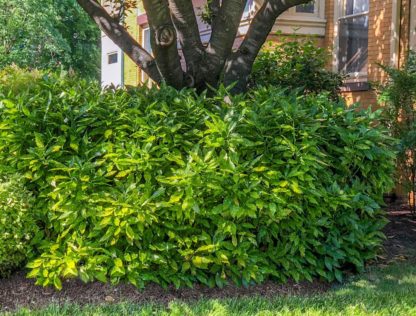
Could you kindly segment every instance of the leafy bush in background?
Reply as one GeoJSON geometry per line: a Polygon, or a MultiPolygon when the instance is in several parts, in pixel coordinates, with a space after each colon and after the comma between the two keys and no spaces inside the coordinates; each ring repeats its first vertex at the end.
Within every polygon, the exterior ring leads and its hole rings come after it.
{"type": "Polygon", "coordinates": [[[310,93],[317,94],[325,92],[329,94],[333,99],[337,99],[344,77],[343,75],[326,70],[328,55],[324,49],[317,46],[313,39],[306,39],[302,40],[294,38],[291,38],[279,44],[271,43],[269,47],[261,52],[254,63],[249,85],[252,87],[265,86],[275,86],[288,89],[290,91],[296,90],[301,94],[310,93]]]}
{"type": "Polygon", "coordinates": [[[244,285],[270,278],[284,281],[290,278],[297,280],[321,277],[327,280],[341,279],[343,269],[353,267],[361,270],[366,260],[374,257],[383,237],[380,231],[385,222],[380,206],[383,192],[392,186],[391,173],[394,167],[394,155],[390,149],[393,141],[377,123],[378,113],[349,109],[322,96],[297,97],[277,88],[260,89],[247,96],[232,97],[231,104],[224,102],[225,89],[211,98],[186,90],[179,92],[171,88],[104,91],[97,85],[77,79],[42,76],[33,85],[17,94],[10,92],[7,82],[0,89],[0,162],[24,174],[32,191],[36,194],[35,210],[41,214],[47,237],[39,248],[42,254],[30,263],[30,277],[36,277],[38,284],[62,287],[61,278],[79,277],[85,281],[98,280],[116,283],[124,279],[140,288],[152,281],[165,285],[191,286],[193,282],[221,286],[231,281],[244,285]]]}
{"type": "Polygon", "coordinates": [[[1,175],[0,178],[0,278],[8,276],[13,271],[23,266],[27,259],[31,254],[31,242],[34,238],[38,230],[33,214],[30,207],[33,201],[31,194],[27,191],[20,176],[16,175],[1,175]]]}
{"type": "Polygon", "coordinates": [[[15,64],[22,67],[58,70],[62,68],[66,70],[72,69],[81,76],[95,79],[99,79],[100,69],[100,31],[95,24],[74,0],[45,0],[41,1],[33,0],[0,0],[0,69],[15,64]]]}
{"type": "Polygon", "coordinates": [[[399,140],[398,147],[397,172],[395,178],[398,183],[409,195],[409,203],[413,208],[413,212],[416,213],[416,52],[410,52],[407,62],[402,69],[381,66],[388,74],[390,79],[381,89],[379,100],[383,107],[383,121],[386,125],[391,133],[391,135],[399,140]]]}

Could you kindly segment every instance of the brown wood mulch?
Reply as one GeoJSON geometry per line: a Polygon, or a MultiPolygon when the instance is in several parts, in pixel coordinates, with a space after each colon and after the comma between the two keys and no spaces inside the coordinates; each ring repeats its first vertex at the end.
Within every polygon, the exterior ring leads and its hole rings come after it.
{"type": "MultiPolygon", "coordinates": [[[[53,303],[58,304],[70,303],[85,304],[115,303],[126,301],[137,303],[152,302],[162,304],[166,304],[174,300],[192,301],[202,298],[232,298],[257,295],[267,297],[282,295],[308,295],[328,291],[333,285],[321,281],[280,284],[269,281],[263,284],[253,286],[248,288],[232,286],[228,286],[222,289],[211,289],[197,284],[193,289],[181,289],[177,290],[173,288],[163,289],[159,286],[154,284],[149,285],[143,290],[138,290],[132,286],[124,284],[113,286],[97,282],[85,284],[78,280],[69,280],[63,283],[63,290],[57,291],[52,288],[43,288],[35,285],[33,280],[25,279],[25,272],[19,272],[6,279],[0,279],[0,311],[11,311],[21,307],[33,308],[37,309],[53,303]]],[[[407,249],[416,249],[416,220],[410,214],[406,206],[392,205],[389,208],[389,218],[390,222],[385,229],[387,239],[384,245],[385,252],[374,264],[385,265],[397,260],[407,260],[410,255],[407,249]]]]}

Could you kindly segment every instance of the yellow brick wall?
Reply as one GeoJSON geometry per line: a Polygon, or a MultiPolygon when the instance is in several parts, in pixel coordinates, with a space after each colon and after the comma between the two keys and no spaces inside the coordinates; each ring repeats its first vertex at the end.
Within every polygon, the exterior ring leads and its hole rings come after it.
{"type": "MultiPolygon", "coordinates": [[[[139,83],[139,73],[137,65],[124,53],[124,84],[127,86],[137,86],[139,83]]],[[[127,13],[125,20],[129,33],[139,42],[139,29],[137,23],[137,9],[135,9],[127,13]]],[[[139,1],[138,5],[141,5],[141,1],[139,1]]]]}

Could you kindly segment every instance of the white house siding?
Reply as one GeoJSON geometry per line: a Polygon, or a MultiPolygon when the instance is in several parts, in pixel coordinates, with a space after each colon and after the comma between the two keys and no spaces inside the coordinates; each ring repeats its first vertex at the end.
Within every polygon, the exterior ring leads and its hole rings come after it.
{"type": "Polygon", "coordinates": [[[103,87],[111,85],[118,86],[123,86],[123,55],[121,49],[115,44],[105,35],[103,34],[101,38],[102,53],[101,60],[101,82],[103,87]],[[117,62],[110,64],[108,59],[109,55],[117,52],[117,62]]]}

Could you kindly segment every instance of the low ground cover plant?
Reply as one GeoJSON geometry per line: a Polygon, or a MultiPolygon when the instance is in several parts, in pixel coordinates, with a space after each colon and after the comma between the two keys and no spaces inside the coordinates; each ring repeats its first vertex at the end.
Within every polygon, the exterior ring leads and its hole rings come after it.
{"type": "Polygon", "coordinates": [[[220,287],[231,281],[245,286],[271,278],[284,281],[290,278],[297,280],[318,277],[328,280],[341,280],[344,269],[362,269],[366,261],[374,257],[383,238],[380,230],[386,222],[380,207],[383,193],[392,186],[391,174],[394,168],[393,140],[382,126],[376,124],[380,113],[345,108],[342,102],[331,101],[325,96],[296,96],[274,87],[258,89],[225,102],[226,89],[220,89],[215,97],[197,95],[191,90],[177,91],[168,87],[102,91],[99,86],[79,79],[44,74],[31,79],[32,84],[27,88],[11,89],[7,73],[3,73],[3,84],[0,89],[0,163],[24,175],[29,189],[35,194],[34,210],[38,213],[45,238],[38,245],[39,256],[29,263],[29,277],[36,277],[38,285],[62,287],[61,279],[78,277],[87,282],[94,280],[117,282],[126,281],[140,287],[151,281],[164,285],[191,286],[195,282],[220,287]]]}
{"type": "Polygon", "coordinates": [[[18,175],[12,175],[0,174],[0,278],[5,277],[15,270],[22,267],[30,256],[33,248],[31,244],[38,232],[38,228],[35,221],[35,217],[31,209],[33,198],[30,192],[25,188],[23,179],[18,175]]]}

